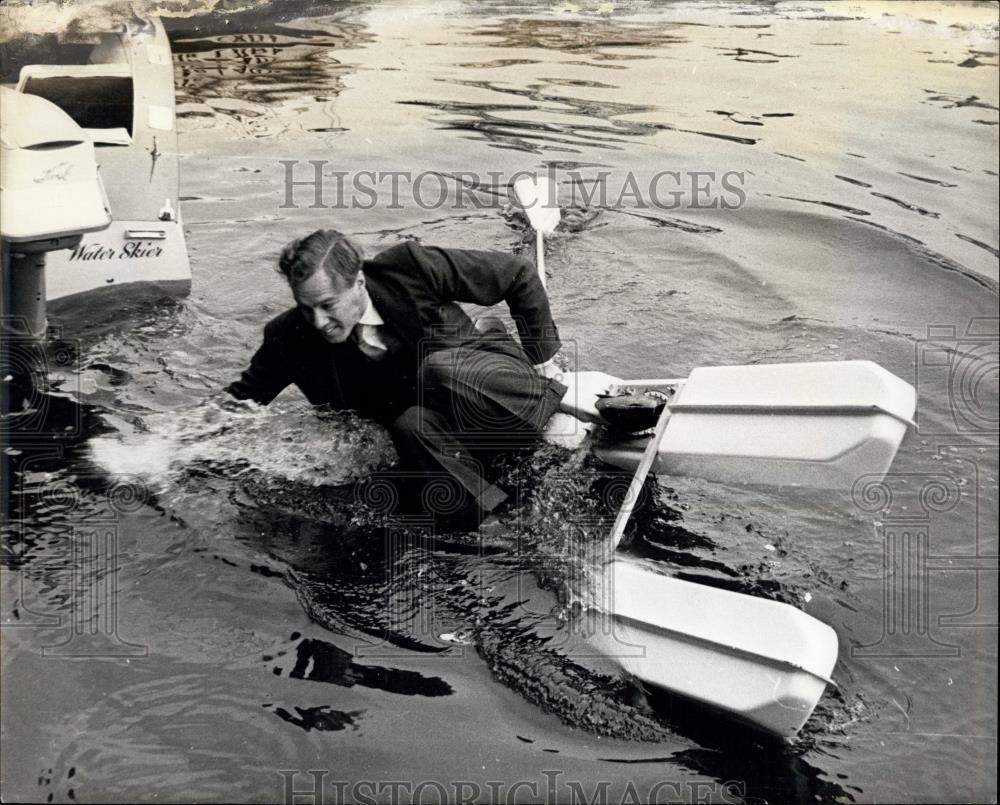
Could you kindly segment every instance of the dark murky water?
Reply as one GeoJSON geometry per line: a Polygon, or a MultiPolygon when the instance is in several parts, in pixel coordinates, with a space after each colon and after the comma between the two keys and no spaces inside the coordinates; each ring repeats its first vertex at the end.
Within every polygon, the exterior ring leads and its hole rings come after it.
{"type": "Polygon", "coordinates": [[[195,281],[189,301],[131,312],[120,329],[85,332],[75,354],[86,369],[76,393],[88,405],[65,439],[29,439],[12,458],[12,518],[4,527],[4,785],[17,800],[279,800],[325,773],[329,801],[360,781],[424,783],[425,802],[478,790],[482,799],[570,801],[574,791],[618,801],[630,791],[676,801],[978,801],[996,799],[997,28],[980,11],[926,4],[921,13],[866,6],[677,4],[451,5],[290,4],[251,13],[225,12],[166,20],[175,51],[185,219],[195,281]],[[616,479],[577,456],[549,448],[504,476],[524,497],[507,534],[485,545],[386,526],[370,489],[350,484],[392,457],[380,432],[314,416],[290,393],[275,410],[215,417],[198,405],[243,367],[266,320],[288,304],[271,264],[289,238],[328,224],[356,234],[371,252],[409,237],[444,246],[525,249],[525,230],[503,204],[504,184],[516,170],[554,170],[568,215],[547,250],[551,302],[571,360],[624,377],[679,376],[700,365],[869,357],[919,387],[918,431],[905,442],[887,484],[868,497],[732,487],[662,478],[637,518],[630,551],[663,563],[680,577],[789,602],[835,627],[842,645],[835,681],[796,743],[779,747],[678,701],[646,701],[588,648],[572,615],[614,511],[616,479]],[[308,188],[287,207],[283,160],[326,160],[325,205],[336,201],[336,171],[425,171],[422,206],[405,182],[399,203],[372,206],[314,209],[308,188]],[[739,209],[699,208],[690,172],[741,173],[739,209]],[[661,172],[660,199],[680,198],[676,207],[642,204],[661,172]],[[908,589],[924,610],[892,610],[908,589]]]}

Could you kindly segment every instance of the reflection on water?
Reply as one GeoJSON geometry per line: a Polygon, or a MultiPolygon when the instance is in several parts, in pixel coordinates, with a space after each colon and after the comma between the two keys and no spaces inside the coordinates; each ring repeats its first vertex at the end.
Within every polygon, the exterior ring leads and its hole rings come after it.
{"type": "MultiPolygon", "coordinates": [[[[444,245],[512,249],[531,239],[522,216],[493,202],[475,210],[393,208],[281,211],[281,186],[260,159],[329,153],[344,170],[396,167],[425,171],[491,201],[507,197],[506,179],[514,170],[549,166],[572,203],[547,251],[552,305],[564,339],[583,367],[629,376],[678,376],[699,365],[870,357],[915,382],[914,356],[932,324],[954,327],[946,353],[980,379],[969,402],[983,418],[996,408],[995,330],[967,330],[967,318],[996,322],[996,27],[919,21],[887,11],[839,20],[815,4],[495,4],[323,5],[297,1],[168,20],[174,48],[195,292],[190,302],[88,336],[77,346],[89,408],[78,437],[21,445],[11,522],[5,522],[4,648],[5,719],[18,733],[5,747],[21,798],[278,800],[283,792],[275,769],[339,765],[357,776],[432,774],[456,779],[502,753],[484,774],[522,780],[554,762],[578,779],[742,781],[747,801],[852,801],[981,794],[996,722],[975,695],[995,679],[996,643],[951,631],[962,658],[853,658],[849,647],[873,643],[885,625],[882,545],[869,516],[833,495],[743,490],[675,479],[636,514],[630,550],[686,579],[790,603],[835,626],[844,649],[830,689],[797,742],[779,747],[683,702],[644,691],[581,649],[584,610],[599,580],[592,570],[613,514],[615,479],[563,453],[541,454],[509,482],[528,491],[509,530],[490,541],[434,538],[366,515],[350,482],[392,459],[386,442],[354,421],[317,418],[294,397],[264,411],[222,412],[201,404],[245,366],[266,320],[289,305],[287,289],[272,277],[273,256],[287,239],[331,221],[377,247],[412,237],[444,245]],[[631,174],[643,189],[663,170],[741,172],[747,197],[740,209],[659,207],[620,191],[631,174]],[[118,655],[55,661],[39,652],[64,640],[80,601],[100,601],[113,580],[118,584],[118,655]],[[128,478],[145,473],[147,493],[128,509],[113,493],[128,478]],[[92,539],[98,521],[119,534],[117,543],[92,539]],[[906,783],[879,776],[890,765],[906,783]]],[[[984,551],[994,544],[996,458],[988,434],[955,432],[944,367],[944,376],[920,392],[922,433],[904,444],[896,469],[915,477],[940,472],[963,482],[971,505],[934,520],[932,541],[961,552],[978,526],[984,551]],[[937,449],[961,441],[961,455],[937,449]]],[[[982,606],[973,570],[931,584],[929,606],[934,617],[982,606]]],[[[77,621],[81,635],[114,622],[100,604],[77,621]]]]}
{"type": "Polygon", "coordinates": [[[333,16],[310,19],[308,27],[281,26],[280,32],[248,32],[200,36],[195,32],[175,31],[171,38],[175,62],[178,114],[183,131],[215,127],[222,123],[233,128],[233,134],[257,138],[285,137],[308,133],[335,133],[343,129],[334,109],[336,98],[343,89],[343,77],[354,69],[337,55],[372,41],[363,24],[333,16]]]}
{"type": "Polygon", "coordinates": [[[684,30],[683,26],[658,20],[647,22],[601,18],[580,19],[551,17],[542,19],[527,17],[509,16],[503,19],[483,25],[472,35],[484,38],[483,44],[489,47],[509,49],[519,48],[564,51],[597,59],[624,60],[649,57],[644,54],[623,54],[611,52],[609,48],[667,49],[671,46],[688,42],[688,38],[678,33],[684,30]]]}
{"type": "MultiPolygon", "coordinates": [[[[534,102],[528,105],[486,104],[424,100],[402,101],[406,103],[431,106],[460,117],[446,118],[442,128],[473,131],[489,140],[492,146],[536,153],[557,152],[578,153],[592,147],[622,150],[628,145],[627,137],[649,136],[661,131],[677,131],[753,145],[756,139],[717,132],[691,130],[666,121],[663,106],[625,102],[619,99],[635,92],[623,92],[623,85],[591,77],[591,67],[624,67],[606,62],[669,58],[670,47],[689,43],[688,37],[665,32],[684,27],[662,23],[639,23],[623,20],[534,19],[529,17],[509,17],[473,30],[470,35],[483,38],[488,47],[535,49],[585,55],[587,60],[560,59],[559,67],[575,67],[575,75],[562,77],[540,76],[522,88],[501,82],[452,78],[449,82],[503,95],[516,95],[534,102]],[[655,54],[623,53],[616,49],[651,49],[655,54]],[[626,118],[641,113],[654,120],[642,121],[626,118]],[[569,94],[557,91],[560,87],[579,91],[569,94]]],[[[533,60],[494,60],[460,64],[465,68],[496,68],[538,63],[533,60]]]]}
{"type": "MultiPolygon", "coordinates": [[[[449,120],[441,128],[475,131],[499,147],[506,147],[537,153],[546,151],[579,153],[580,149],[555,146],[551,144],[572,145],[621,149],[622,136],[639,136],[653,134],[660,127],[620,120],[619,116],[649,111],[656,107],[601,100],[587,100],[543,91],[546,84],[560,84],[542,79],[542,83],[523,89],[504,87],[492,82],[455,80],[457,84],[497,93],[524,97],[535,102],[529,105],[497,104],[476,104],[457,102],[410,101],[411,104],[431,106],[454,114],[472,116],[474,120],[449,120]],[[513,112],[528,111],[527,119],[519,119],[513,112]],[[597,120],[607,121],[608,126],[582,121],[597,120]],[[570,122],[559,122],[562,117],[577,118],[570,122]],[[536,145],[529,141],[538,139],[542,142],[536,145]]],[[[598,86],[603,89],[615,89],[609,86],[588,82],[570,82],[577,85],[598,86]]]]}
{"type": "Polygon", "coordinates": [[[295,664],[288,675],[294,679],[304,679],[348,687],[358,685],[402,695],[431,697],[452,695],[453,689],[443,680],[436,677],[428,677],[420,673],[355,662],[350,653],[329,642],[312,639],[303,639],[296,648],[295,664]]]}

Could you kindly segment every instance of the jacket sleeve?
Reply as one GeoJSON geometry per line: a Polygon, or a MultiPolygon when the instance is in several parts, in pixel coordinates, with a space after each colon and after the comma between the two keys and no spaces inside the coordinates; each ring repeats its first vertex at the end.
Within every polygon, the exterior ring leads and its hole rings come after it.
{"type": "Polygon", "coordinates": [[[230,384],[225,390],[238,400],[249,399],[266,406],[285,388],[292,382],[288,361],[284,354],[283,343],[276,320],[265,326],[263,342],[251,359],[250,366],[242,372],[240,379],[230,384]]]}
{"type": "Polygon", "coordinates": [[[552,319],[548,297],[533,265],[525,260],[502,252],[435,248],[412,244],[413,249],[437,296],[444,302],[466,302],[489,306],[505,301],[518,330],[523,349],[534,364],[541,364],[552,358],[561,346],[557,328],[552,319]]]}

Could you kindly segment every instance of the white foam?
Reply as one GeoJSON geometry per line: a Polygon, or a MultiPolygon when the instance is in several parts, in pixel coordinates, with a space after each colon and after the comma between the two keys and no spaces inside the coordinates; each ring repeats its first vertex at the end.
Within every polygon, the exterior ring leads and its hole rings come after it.
{"type": "Polygon", "coordinates": [[[146,415],[141,424],[146,430],[95,437],[89,445],[93,460],[109,473],[141,477],[152,486],[165,489],[190,468],[208,465],[239,471],[256,470],[275,478],[318,486],[347,484],[397,460],[388,434],[383,428],[349,413],[318,413],[304,402],[265,408],[248,404],[237,410],[225,410],[211,404],[184,411],[146,415]]]}

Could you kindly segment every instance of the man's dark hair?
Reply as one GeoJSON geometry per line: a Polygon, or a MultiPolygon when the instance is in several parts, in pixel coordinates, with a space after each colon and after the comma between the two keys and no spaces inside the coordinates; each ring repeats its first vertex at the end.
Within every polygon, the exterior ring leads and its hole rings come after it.
{"type": "Polygon", "coordinates": [[[304,238],[294,240],[284,247],[278,261],[278,270],[286,279],[293,289],[321,269],[342,289],[347,289],[354,283],[364,259],[362,248],[352,239],[336,230],[326,229],[316,231],[304,238]]]}

